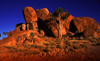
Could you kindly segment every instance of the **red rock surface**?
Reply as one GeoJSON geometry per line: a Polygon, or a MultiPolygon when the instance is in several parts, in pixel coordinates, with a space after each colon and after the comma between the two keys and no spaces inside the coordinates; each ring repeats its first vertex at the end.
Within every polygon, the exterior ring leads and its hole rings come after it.
{"type": "Polygon", "coordinates": [[[25,7],[23,10],[23,12],[26,23],[31,23],[35,21],[37,21],[37,16],[35,10],[31,7],[25,7]]]}
{"type": "Polygon", "coordinates": [[[22,23],[18,23],[20,24],[16,24],[16,27],[14,31],[19,31],[26,30],[26,24],[22,23]]]}
{"type": "Polygon", "coordinates": [[[16,39],[13,37],[9,37],[7,38],[2,38],[4,39],[0,41],[0,46],[15,46],[16,44],[16,39]]]}
{"type": "Polygon", "coordinates": [[[29,29],[32,30],[38,30],[38,27],[37,22],[33,22],[29,24],[29,29]]]}
{"type": "Polygon", "coordinates": [[[93,30],[88,28],[89,29],[85,29],[83,32],[85,37],[92,36],[96,38],[99,38],[99,34],[93,30]]]}
{"type": "Polygon", "coordinates": [[[66,30],[69,30],[70,26],[70,23],[75,17],[70,14],[70,15],[66,20],[65,18],[64,26],[66,30]]]}
{"type": "Polygon", "coordinates": [[[8,37],[11,36],[12,36],[13,31],[11,31],[8,33],[8,37]]]}
{"type": "Polygon", "coordinates": [[[75,27],[76,27],[79,32],[83,32],[85,29],[89,28],[95,31],[99,28],[99,23],[95,22],[97,21],[92,18],[88,17],[76,17],[73,22],[74,22],[75,27]]]}
{"type": "Polygon", "coordinates": [[[35,10],[38,17],[43,17],[41,16],[48,15],[49,14],[49,10],[47,8],[43,8],[39,10],[40,9],[37,9],[35,10]]]}
{"type": "Polygon", "coordinates": [[[45,32],[42,30],[40,30],[40,34],[43,36],[45,36],[45,32]]]}

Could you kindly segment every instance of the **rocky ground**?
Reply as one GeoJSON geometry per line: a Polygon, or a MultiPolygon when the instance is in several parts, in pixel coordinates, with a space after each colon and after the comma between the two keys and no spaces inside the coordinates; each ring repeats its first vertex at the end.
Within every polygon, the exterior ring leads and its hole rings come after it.
{"type": "MultiPolygon", "coordinates": [[[[72,40],[72,39],[65,40],[65,38],[61,39],[55,38],[51,38],[52,39],[48,41],[48,40],[43,42],[35,43],[37,42],[30,43],[18,44],[15,46],[4,46],[0,47],[0,61],[100,61],[100,39],[94,38],[89,38],[85,39],[87,38],[83,39],[85,38],[80,38],[72,40]]],[[[50,38],[50,36],[49,38],[48,36],[49,40],[50,38]]]]}

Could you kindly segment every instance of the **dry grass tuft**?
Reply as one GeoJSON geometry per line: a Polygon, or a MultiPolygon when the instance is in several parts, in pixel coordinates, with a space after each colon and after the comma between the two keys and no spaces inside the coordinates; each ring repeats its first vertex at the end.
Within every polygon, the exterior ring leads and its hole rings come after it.
{"type": "Polygon", "coordinates": [[[88,46],[84,44],[80,44],[81,47],[84,48],[88,46]]]}

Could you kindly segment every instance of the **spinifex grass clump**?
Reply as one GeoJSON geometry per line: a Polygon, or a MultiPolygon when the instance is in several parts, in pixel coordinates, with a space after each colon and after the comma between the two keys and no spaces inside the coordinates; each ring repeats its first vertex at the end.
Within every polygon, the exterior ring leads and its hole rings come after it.
{"type": "Polygon", "coordinates": [[[33,36],[34,33],[30,33],[30,37],[31,35],[34,39],[34,34],[33,36]]]}
{"type": "Polygon", "coordinates": [[[60,40],[62,41],[57,45],[57,48],[63,49],[67,47],[66,46],[64,42],[64,40],[60,40]]]}
{"type": "Polygon", "coordinates": [[[35,46],[32,46],[34,45],[29,44],[23,44],[24,47],[29,49],[35,46]]]}
{"type": "Polygon", "coordinates": [[[74,44],[73,48],[75,49],[79,49],[81,47],[79,46],[75,46],[74,44]]]}
{"type": "Polygon", "coordinates": [[[69,46],[70,44],[69,40],[65,40],[64,43],[69,46]]]}
{"type": "Polygon", "coordinates": [[[55,49],[56,48],[56,44],[55,46],[49,45],[48,47],[51,49],[55,49]]]}
{"type": "Polygon", "coordinates": [[[73,48],[69,48],[69,51],[74,52],[75,52],[75,49],[73,48]]]}
{"type": "Polygon", "coordinates": [[[51,44],[47,41],[43,41],[45,42],[42,44],[47,46],[51,44]]]}
{"type": "Polygon", "coordinates": [[[28,49],[16,49],[15,52],[27,52],[31,50],[28,49]]]}
{"type": "Polygon", "coordinates": [[[24,54],[26,55],[33,55],[40,54],[40,51],[38,50],[33,50],[35,51],[31,51],[27,53],[24,54]]]}
{"type": "Polygon", "coordinates": [[[5,48],[10,49],[18,49],[16,47],[12,46],[4,46],[5,48]]]}
{"type": "Polygon", "coordinates": [[[80,42],[74,41],[71,43],[76,44],[80,42]]]}
{"type": "Polygon", "coordinates": [[[54,41],[49,41],[50,45],[56,45],[56,42],[54,41]]]}
{"type": "Polygon", "coordinates": [[[80,44],[81,47],[84,48],[88,46],[84,44],[80,44]]]}

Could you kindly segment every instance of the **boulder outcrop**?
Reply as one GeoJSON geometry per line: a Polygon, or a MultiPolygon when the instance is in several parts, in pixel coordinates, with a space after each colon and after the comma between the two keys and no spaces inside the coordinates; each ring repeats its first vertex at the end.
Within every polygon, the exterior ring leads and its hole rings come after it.
{"type": "Polygon", "coordinates": [[[89,28],[88,28],[84,30],[83,33],[85,37],[91,36],[95,38],[99,38],[99,36],[97,32],[89,28]]]}
{"type": "Polygon", "coordinates": [[[16,44],[16,39],[13,37],[9,37],[7,38],[3,38],[2,42],[1,40],[0,42],[0,46],[15,46],[16,44]]]}
{"type": "Polygon", "coordinates": [[[35,30],[39,27],[37,27],[37,22],[36,22],[38,19],[36,13],[36,11],[31,7],[25,7],[23,10],[24,17],[27,24],[27,30],[35,30]]]}
{"type": "Polygon", "coordinates": [[[10,31],[8,34],[8,38],[10,36],[12,36],[13,32],[14,31],[10,31]]]}
{"type": "Polygon", "coordinates": [[[88,17],[77,17],[73,20],[72,20],[70,25],[71,27],[70,26],[70,31],[74,32],[75,32],[75,30],[78,30],[79,32],[83,32],[84,30],[89,28],[95,31],[99,28],[99,24],[96,22],[97,21],[92,18],[88,17]],[[71,28],[74,27],[74,29],[71,28]],[[74,30],[74,31],[73,31],[73,30],[74,30]]]}
{"type": "Polygon", "coordinates": [[[41,17],[45,15],[48,15],[49,14],[49,10],[47,8],[43,8],[39,10],[40,9],[37,9],[35,10],[37,15],[37,17],[41,17]]]}
{"type": "Polygon", "coordinates": [[[37,22],[31,22],[33,23],[29,23],[29,30],[38,30],[38,27],[37,22]]]}
{"type": "Polygon", "coordinates": [[[38,20],[37,17],[35,10],[31,7],[25,7],[23,10],[23,12],[26,23],[31,23],[38,20]]]}
{"type": "MultiPolygon", "coordinates": [[[[77,37],[83,36],[81,37],[85,36],[84,37],[92,36],[96,38],[99,38],[100,36],[100,28],[98,23],[93,18],[87,17],[75,17],[70,14],[65,20],[62,20],[61,18],[61,26],[62,26],[61,30],[60,29],[59,24],[59,18],[55,17],[57,19],[56,21],[52,19],[51,13],[48,12],[50,11],[46,8],[43,8],[39,10],[39,9],[34,10],[32,7],[26,7],[23,9],[23,13],[26,23],[27,24],[22,23],[16,24],[16,27],[14,31],[10,31],[8,34],[8,37],[3,39],[2,41],[1,39],[0,46],[13,46],[17,44],[29,43],[32,42],[30,43],[36,42],[36,43],[40,42],[44,42],[44,40],[48,40],[47,41],[51,40],[51,39],[55,41],[55,38],[58,38],[60,35],[60,31],[61,31],[62,34],[62,35],[66,35],[64,36],[65,38],[65,40],[70,39],[77,39],[74,37],[79,36],[77,37]],[[78,31],[78,33],[77,34],[74,32],[78,31]],[[47,38],[49,37],[52,39],[47,38]]],[[[64,11],[61,15],[61,16],[65,14],[65,13],[64,11]]]]}
{"type": "Polygon", "coordinates": [[[65,18],[64,26],[67,32],[70,28],[71,21],[75,18],[75,17],[70,14],[70,15],[66,20],[65,18]]]}
{"type": "Polygon", "coordinates": [[[18,23],[20,24],[16,24],[16,27],[14,31],[19,31],[26,30],[26,24],[22,23],[18,23]]]}

